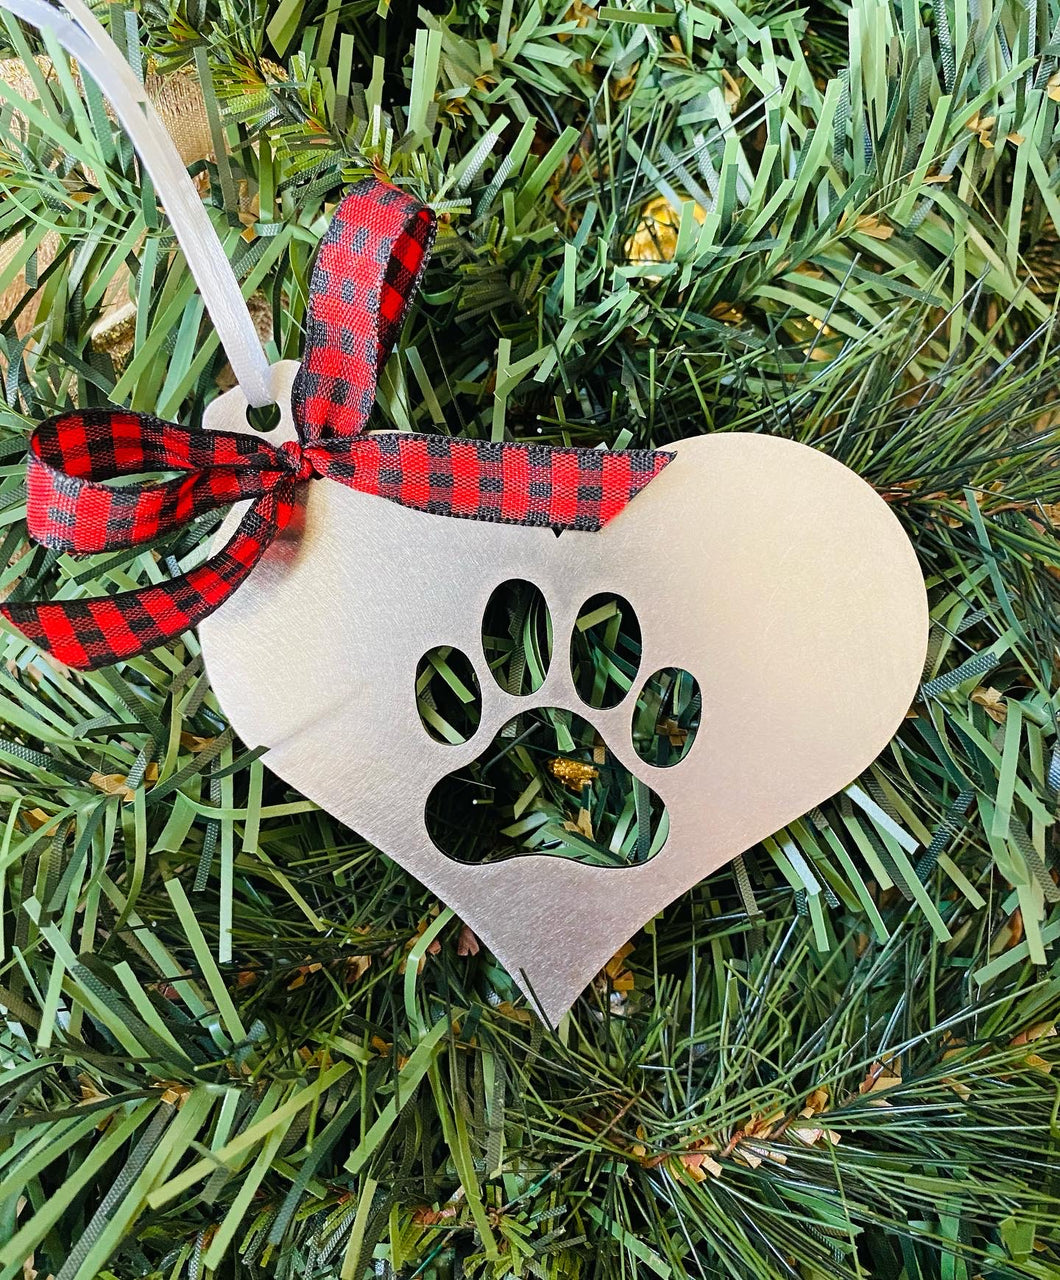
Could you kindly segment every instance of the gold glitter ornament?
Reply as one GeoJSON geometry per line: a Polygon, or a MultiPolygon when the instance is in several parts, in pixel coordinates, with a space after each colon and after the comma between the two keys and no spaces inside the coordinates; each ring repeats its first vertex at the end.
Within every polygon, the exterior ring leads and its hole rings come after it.
{"type": "Polygon", "coordinates": [[[552,759],[547,762],[548,771],[565,786],[574,791],[581,793],[588,784],[599,776],[599,770],[593,765],[561,757],[552,759]]]}

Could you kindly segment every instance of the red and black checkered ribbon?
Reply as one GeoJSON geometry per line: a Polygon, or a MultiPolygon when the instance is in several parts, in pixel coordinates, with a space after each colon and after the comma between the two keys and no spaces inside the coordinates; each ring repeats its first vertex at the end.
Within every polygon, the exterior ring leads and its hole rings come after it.
{"type": "Polygon", "coordinates": [[[320,248],[311,284],[307,345],[292,393],[298,440],[275,447],[257,435],[195,430],[139,413],[105,409],[64,413],[41,424],[29,439],[28,528],[38,543],[77,554],[109,551],[149,544],[209,510],[253,499],[230,541],[200,567],[152,586],[102,598],[6,604],[2,614],[33,642],[70,666],[89,670],[140,654],[180,635],[219,607],[244,580],[294,512],[296,485],[321,476],[416,509],[440,515],[592,531],[601,529],[669,462],[670,454],[646,450],[610,451],[477,441],[402,432],[363,434],[374,401],[378,372],[396,339],[434,240],[435,221],[429,210],[390,186],[368,178],[340,203],[320,248]],[[104,481],[172,470],[176,478],[111,486],[104,481]]]}

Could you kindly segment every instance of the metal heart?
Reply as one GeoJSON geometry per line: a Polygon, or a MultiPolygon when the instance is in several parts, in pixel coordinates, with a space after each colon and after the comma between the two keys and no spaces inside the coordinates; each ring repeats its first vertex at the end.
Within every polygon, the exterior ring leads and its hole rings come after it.
{"type": "MultiPolygon", "coordinates": [[[[922,670],[928,634],[925,588],[913,549],[891,510],[863,480],[829,456],[795,442],[763,435],[724,433],[688,439],[674,447],[678,458],[601,533],[567,533],[431,516],[323,480],[304,485],[304,521],[276,542],[240,590],[199,628],[206,667],[219,701],[245,744],[268,746],[265,762],[277,775],[394,859],[450,905],[493,952],[552,1024],[627,938],[697,881],[850,783],[885,746],[908,710],[922,670]],[[437,849],[426,831],[424,804],[437,781],[474,760],[502,726],[527,705],[567,708],[594,724],[619,762],[655,790],[669,810],[669,837],[650,862],[625,868],[593,867],[553,855],[531,855],[475,866],[456,862],[437,849]],[[629,704],[598,712],[583,705],[562,655],[582,602],[606,591],[630,601],[642,622],[642,673],[681,666],[697,678],[703,695],[702,723],[692,750],[678,765],[662,770],[644,764],[631,746],[629,704]],[[551,608],[557,652],[542,688],[527,698],[505,693],[491,679],[481,651],[480,618],[495,587],[514,578],[537,584],[551,608]],[[462,746],[441,744],[425,734],[413,688],[419,658],[440,644],[456,646],[472,659],[484,699],[479,730],[462,746]]],[[[244,429],[246,402],[237,388],[211,405],[207,426],[244,429]]],[[[286,407],[295,365],[275,368],[277,398],[286,407]]],[[[293,437],[287,408],[272,440],[293,437]]],[[[238,512],[217,535],[227,539],[238,512]]]]}

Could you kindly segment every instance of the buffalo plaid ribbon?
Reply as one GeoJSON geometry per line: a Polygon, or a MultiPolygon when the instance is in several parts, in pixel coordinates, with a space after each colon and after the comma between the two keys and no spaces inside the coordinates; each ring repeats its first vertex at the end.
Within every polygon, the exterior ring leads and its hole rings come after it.
{"type": "Polygon", "coordinates": [[[319,250],[310,290],[307,344],[292,394],[298,441],[275,446],[254,434],[193,430],[140,413],[105,408],[64,413],[42,423],[30,437],[27,475],[29,532],[42,545],[79,554],[117,550],[151,543],[208,511],[251,498],[251,504],[227,545],[197,568],[152,586],[102,597],[2,605],[3,615],[38,646],[70,666],[89,670],[141,654],[178,636],[219,607],[243,582],[295,510],[297,485],[320,476],[431,514],[558,528],[598,531],[668,464],[670,454],[647,450],[610,451],[477,441],[402,432],[364,434],[381,365],[395,342],[433,244],[436,223],[430,211],[391,186],[369,179],[359,183],[339,205],[319,250]],[[112,486],[105,481],[162,471],[177,472],[174,478],[112,486]]]}

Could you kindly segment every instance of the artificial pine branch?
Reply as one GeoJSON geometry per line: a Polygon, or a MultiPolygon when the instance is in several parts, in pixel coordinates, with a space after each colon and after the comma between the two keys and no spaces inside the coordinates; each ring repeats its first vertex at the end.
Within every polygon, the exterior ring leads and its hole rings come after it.
{"type": "MultiPolygon", "coordinates": [[[[278,358],[298,356],[313,249],[344,183],[376,166],[435,205],[444,223],[423,296],[385,379],[379,418],[426,430],[591,444],[662,443],[704,430],[766,430],[822,447],[864,475],[894,507],[919,551],[933,602],[929,664],[911,717],[853,795],[843,795],[748,855],[686,894],[614,959],[555,1037],[538,1025],[494,960],[403,871],[280,783],[228,733],[192,639],[109,672],[73,676],[6,635],[0,678],[0,1006],[0,1273],[60,1276],[412,1276],[1051,1277],[1059,1271],[1055,1131],[1057,696],[1057,362],[1046,248],[1057,232],[1057,6],[813,5],[805,11],[641,0],[611,5],[456,0],[443,14],[387,3],[158,3],[108,16],[134,62],[168,76],[207,66],[204,100],[226,130],[227,153],[191,165],[278,358]]],[[[22,526],[24,434],[42,413],[111,400],[194,421],[227,373],[164,218],[92,85],[76,112],[68,82],[33,63],[33,93],[0,89],[0,239],[13,248],[0,280],[21,292],[0,324],[0,592],[101,592],[202,556],[210,524],[150,552],[84,563],[29,547],[22,526]],[[116,298],[134,314],[128,350],[97,349],[92,334],[116,298]]],[[[8,55],[44,50],[11,24],[8,55]]]]}

